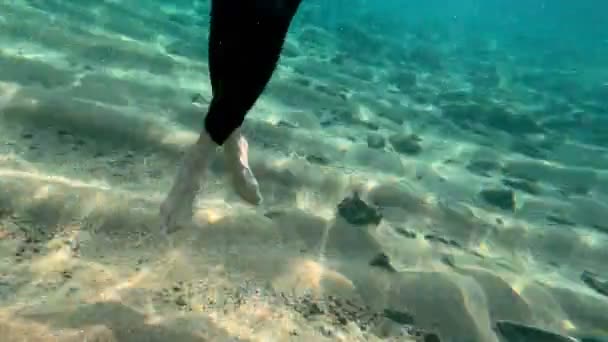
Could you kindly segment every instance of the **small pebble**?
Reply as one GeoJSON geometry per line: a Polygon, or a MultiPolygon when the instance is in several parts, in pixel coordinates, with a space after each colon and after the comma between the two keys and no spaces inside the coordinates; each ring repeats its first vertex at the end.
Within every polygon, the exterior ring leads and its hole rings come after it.
{"type": "Polygon", "coordinates": [[[372,207],[360,199],[359,195],[355,192],[352,196],[344,199],[338,206],[338,214],[349,223],[355,225],[366,225],[370,224],[377,225],[381,222],[383,216],[378,209],[372,207]]]}
{"type": "Polygon", "coordinates": [[[183,306],[182,307],[187,305],[185,298],[181,295],[175,299],[175,303],[179,306],[183,306]]]}
{"type": "Polygon", "coordinates": [[[441,342],[441,341],[438,335],[434,333],[429,333],[424,336],[424,342],[441,342]]]}
{"type": "Polygon", "coordinates": [[[370,265],[372,266],[381,268],[390,272],[396,272],[395,268],[390,264],[390,261],[388,256],[385,253],[381,253],[376,256],[370,261],[370,265]]]}
{"type": "Polygon", "coordinates": [[[385,139],[382,135],[374,133],[371,133],[367,135],[367,143],[368,147],[375,149],[382,149],[384,148],[386,143],[385,139]]]}
{"type": "Polygon", "coordinates": [[[410,314],[406,312],[392,309],[385,309],[384,312],[384,316],[389,319],[397,323],[406,325],[410,325],[414,324],[414,317],[410,314]]]}
{"type": "Polygon", "coordinates": [[[480,193],[481,198],[487,203],[493,206],[501,209],[510,211],[514,211],[516,206],[515,197],[513,190],[507,189],[483,189],[480,193]]]}
{"type": "Polygon", "coordinates": [[[395,150],[400,153],[410,155],[419,155],[422,151],[422,147],[420,144],[421,139],[417,135],[413,134],[396,134],[389,137],[389,141],[395,150]]]}

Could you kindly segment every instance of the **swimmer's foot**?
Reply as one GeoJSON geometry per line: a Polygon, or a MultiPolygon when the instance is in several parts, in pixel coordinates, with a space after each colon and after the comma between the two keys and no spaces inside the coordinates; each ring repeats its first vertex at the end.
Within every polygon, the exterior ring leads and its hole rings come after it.
{"type": "Polygon", "coordinates": [[[240,130],[236,130],[229,138],[224,145],[224,154],[227,167],[231,175],[234,189],[242,199],[251,204],[258,205],[262,203],[263,199],[259,189],[259,185],[248,163],[248,144],[246,139],[240,134],[240,130]]]}
{"type": "Polygon", "coordinates": [[[180,220],[191,217],[193,209],[193,204],[201,182],[204,178],[211,160],[215,154],[217,146],[204,131],[196,143],[187,150],[182,160],[172,187],[167,196],[160,206],[161,229],[164,233],[168,233],[174,229],[180,220]]]}

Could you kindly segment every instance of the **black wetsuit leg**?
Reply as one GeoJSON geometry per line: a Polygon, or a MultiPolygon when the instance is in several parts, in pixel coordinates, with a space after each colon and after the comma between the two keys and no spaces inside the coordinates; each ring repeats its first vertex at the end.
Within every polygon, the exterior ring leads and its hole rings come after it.
{"type": "Polygon", "coordinates": [[[213,96],[205,121],[205,129],[215,143],[222,145],[235,129],[241,126],[247,113],[255,103],[263,91],[276,68],[289,26],[302,0],[212,0],[211,9],[211,21],[209,39],[209,70],[213,96]]]}

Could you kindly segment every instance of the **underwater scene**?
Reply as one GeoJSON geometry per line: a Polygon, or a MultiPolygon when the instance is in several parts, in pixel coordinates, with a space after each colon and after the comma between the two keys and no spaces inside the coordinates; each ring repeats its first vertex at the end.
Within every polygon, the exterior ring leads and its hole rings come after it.
{"type": "MultiPolygon", "coordinates": [[[[242,199],[231,183],[229,161],[214,157],[193,201],[191,214],[169,230],[161,229],[161,204],[171,188],[186,151],[197,142],[213,98],[209,69],[211,0],[1,0],[0,5],[0,342],[25,341],[79,342],[324,341],[517,342],[608,342],[608,2],[593,0],[348,0],[303,0],[291,22],[273,75],[239,128],[250,149],[241,162],[249,165],[264,200],[254,205],[242,199]]],[[[260,6],[283,6],[291,0],[249,0],[260,6]]],[[[212,0],[235,9],[246,0],[212,0]]]]}

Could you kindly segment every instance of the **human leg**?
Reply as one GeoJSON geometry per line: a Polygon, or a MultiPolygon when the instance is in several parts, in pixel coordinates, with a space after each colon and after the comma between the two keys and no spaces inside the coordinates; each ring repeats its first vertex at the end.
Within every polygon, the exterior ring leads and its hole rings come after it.
{"type": "Polygon", "coordinates": [[[289,25],[301,0],[257,0],[213,0],[212,5],[209,41],[209,69],[213,93],[213,97],[205,121],[205,126],[200,135],[198,140],[186,153],[168,196],[161,205],[162,228],[166,231],[175,225],[182,214],[191,214],[193,201],[218,146],[224,146],[224,156],[231,174],[234,188],[243,199],[252,204],[259,204],[262,200],[258,184],[248,162],[248,144],[239,129],[246,115],[261,94],[275,69],[289,25]]]}

